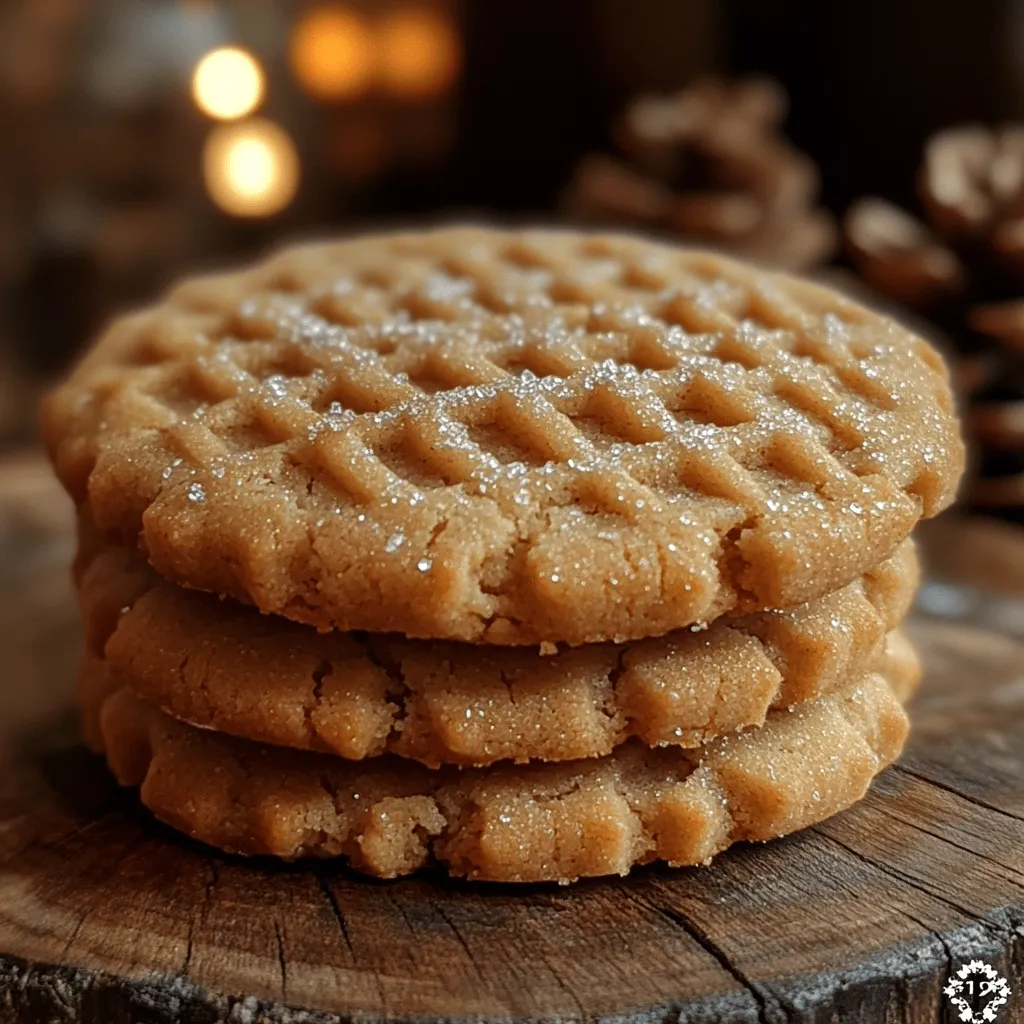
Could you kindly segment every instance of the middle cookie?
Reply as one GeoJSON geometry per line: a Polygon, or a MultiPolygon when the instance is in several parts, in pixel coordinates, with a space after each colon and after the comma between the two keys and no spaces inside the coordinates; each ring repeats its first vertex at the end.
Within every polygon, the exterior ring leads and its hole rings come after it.
{"type": "Polygon", "coordinates": [[[407,639],[381,634],[324,633],[212,596],[179,588],[158,577],[138,556],[118,549],[102,550],[82,568],[79,587],[91,659],[102,658],[120,682],[175,717],[199,726],[271,744],[323,751],[356,760],[389,752],[435,767],[442,764],[485,765],[501,760],[571,760],[605,755],[631,736],[649,745],[694,747],[731,732],[762,724],[768,711],[821,697],[868,672],[884,653],[886,638],[908,611],[917,579],[917,563],[909,541],[893,556],[845,588],[793,610],[722,619],[697,632],[686,629],[653,639],[543,651],[407,639]]]}

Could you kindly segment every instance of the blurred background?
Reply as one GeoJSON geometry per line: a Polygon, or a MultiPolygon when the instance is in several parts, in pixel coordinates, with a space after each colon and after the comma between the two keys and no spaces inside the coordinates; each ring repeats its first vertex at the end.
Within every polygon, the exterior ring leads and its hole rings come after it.
{"type": "Polygon", "coordinates": [[[1024,2],[1014,0],[576,0],[280,0],[5,0],[0,9],[0,449],[16,459],[33,442],[37,395],[115,311],[148,301],[182,272],[247,258],[285,239],[450,218],[603,223],[709,245],[834,282],[910,321],[948,351],[965,408],[974,461],[962,507],[1011,523],[1024,523],[1024,2]]]}

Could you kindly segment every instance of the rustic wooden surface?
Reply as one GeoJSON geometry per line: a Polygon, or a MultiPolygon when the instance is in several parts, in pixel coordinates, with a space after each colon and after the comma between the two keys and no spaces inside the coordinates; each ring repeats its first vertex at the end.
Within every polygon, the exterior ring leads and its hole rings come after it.
{"type": "MultiPolygon", "coordinates": [[[[984,603],[973,605],[974,624],[918,615],[911,627],[929,666],[926,684],[913,706],[915,729],[908,751],[861,805],[812,830],[765,846],[738,848],[702,870],[645,869],[624,880],[589,881],[571,888],[467,885],[432,877],[385,883],[367,880],[331,863],[282,866],[227,857],[183,839],[149,819],[78,743],[68,695],[78,636],[64,569],[69,553],[66,509],[28,461],[14,474],[0,472],[0,610],[4,666],[0,686],[0,1021],[167,1022],[185,1024],[459,1019],[508,1020],[923,1022],[955,1020],[940,991],[952,968],[977,957],[1007,976],[1015,994],[997,1020],[1024,1021],[1024,641],[984,625],[984,603]]],[[[941,586],[925,597],[942,614],[961,614],[941,586]]],[[[1011,627],[1021,606],[998,605],[1011,627]]]]}

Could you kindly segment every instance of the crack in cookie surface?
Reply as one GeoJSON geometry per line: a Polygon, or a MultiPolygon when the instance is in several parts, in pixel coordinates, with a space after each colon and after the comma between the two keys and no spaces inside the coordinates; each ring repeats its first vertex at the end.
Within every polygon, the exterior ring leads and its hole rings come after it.
{"type": "Polygon", "coordinates": [[[269,747],[195,728],[171,718],[117,684],[98,661],[99,672],[81,692],[91,731],[121,784],[139,787],[142,801],[162,820],[194,837],[231,852],[292,858],[345,856],[360,871],[386,878],[406,874],[437,861],[453,874],[495,881],[568,881],[585,876],[627,873],[633,865],[661,859],[675,865],[703,864],[735,842],[767,840],[820,821],[862,797],[873,777],[898,755],[906,735],[908,719],[883,675],[871,675],[849,693],[814,700],[792,711],[772,712],[763,728],[721,739],[697,750],[649,749],[632,741],[608,756],[579,762],[433,770],[390,756],[350,764],[327,755],[269,747]]]}
{"type": "Polygon", "coordinates": [[[893,631],[908,611],[918,572],[909,542],[890,559],[844,589],[794,610],[719,620],[701,631],[682,630],[648,640],[543,651],[404,639],[388,635],[325,633],[161,581],[138,557],[121,549],[102,551],[80,574],[80,598],[91,655],[106,662],[119,681],[172,715],[200,726],[274,744],[325,751],[355,760],[390,752],[429,764],[483,765],[502,760],[567,760],[605,755],[632,736],[651,746],[696,747],[720,735],[760,725],[772,708],[789,707],[847,688],[884,663],[891,678],[917,674],[917,661],[893,631]]]}

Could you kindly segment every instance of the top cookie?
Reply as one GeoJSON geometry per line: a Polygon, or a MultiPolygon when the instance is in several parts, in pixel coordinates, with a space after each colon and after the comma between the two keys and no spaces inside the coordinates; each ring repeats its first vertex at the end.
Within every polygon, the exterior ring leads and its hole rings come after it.
{"type": "Polygon", "coordinates": [[[507,644],[622,640],[657,634],[726,614],[794,606],[833,591],[890,555],[916,522],[949,504],[964,458],[945,370],[936,352],[906,330],[829,290],[719,257],[620,236],[462,228],[293,248],[247,271],[186,281],[156,307],[116,322],[45,405],[44,430],[61,479],[108,539],[139,542],[158,573],[181,584],[240,598],[263,610],[326,628],[392,631],[414,636],[507,644]]]}

